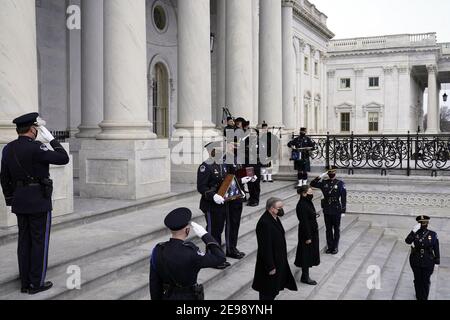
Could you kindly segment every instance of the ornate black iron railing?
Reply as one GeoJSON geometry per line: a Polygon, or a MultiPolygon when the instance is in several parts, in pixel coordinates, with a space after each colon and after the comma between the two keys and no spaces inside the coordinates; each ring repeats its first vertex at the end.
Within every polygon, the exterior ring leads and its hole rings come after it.
{"type": "Polygon", "coordinates": [[[333,165],[340,169],[348,169],[350,174],[356,169],[375,169],[380,170],[382,175],[386,175],[388,170],[394,169],[399,170],[405,170],[408,177],[412,170],[424,170],[431,171],[431,175],[436,176],[439,171],[450,171],[450,134],[441,134],[433,135],[417,133],[413,135],[409,133],[405,135],[357,135],[353,134],[347,135],[322,135],[310,136],[316,143],[316,148],[312,153],[312,158],[316,160],[321,160],[325,162],[325,165],[333,165]]]}

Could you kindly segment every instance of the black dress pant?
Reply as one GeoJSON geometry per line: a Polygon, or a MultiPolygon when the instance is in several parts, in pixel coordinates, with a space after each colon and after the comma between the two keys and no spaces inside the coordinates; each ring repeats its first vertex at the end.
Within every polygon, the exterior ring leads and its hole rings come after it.
{"type": "Polygon", "coordinates": [[[324,217],[326,229],[326,233],[327,245],[328,249],[335,250],[333,249],[338,249],[339,246],[340,232],[341,214],[324,214],[324,217]]]}
{"type": "Polygon", "coordinates": [[[31,285],[36,288],[44,285],[47,270],[48,260],[48,254],[50,234],[51,224],[51,212],[45,213],[27,214],[25,215],[17,214],[19,234],[18,239],[18,257],[19,271],[22,288],[27,288],[31,285]]]}
{"type": "Polygon", "coordinates": [[[260,166],[256,166],[254,167],[255,175],[256,175],[258,179],[254,182],[250,182],[248,183],[249,197],[248,202],[251,203],[259,203],[260,199],[261,187],[261,168],[260,166]]]}
{"type": "Polygon", "coordinates": [[[428,267],[430,268],[422,267],[412,267],[412,268],[414,275],[414,284],[416,295],[416,299],[419,300],[428,300],[429,293],[430,289],[430,280],[432,273],[433,275],[434,267],[428,267]]]}
{"type": "Polygon", "coordinates": [[[226,215],[226,225],[225,229],[226,249],[227,253],[231,254],[237,251],[237,245],[241,220],[242,213],[243,209],[243,205],[241,200],[236,200],[230,202],[226,204],[227,208],[226,215]]]}
{"type": "Polygon", "coordinates": [[[212,236],[221,247],[222,243],[222,234],[224,230],[227,212],[227,208],[228,204],[223,205],[215,205],[211,206],[210,210],[205,213],[206,222],[207,224],[206,229],[212,236]]]}

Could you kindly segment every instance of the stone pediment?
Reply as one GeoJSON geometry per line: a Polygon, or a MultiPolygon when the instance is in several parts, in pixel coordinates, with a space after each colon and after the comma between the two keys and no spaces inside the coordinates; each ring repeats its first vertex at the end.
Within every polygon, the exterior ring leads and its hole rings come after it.
{"type": "Polygon", "coordinates": [[[353,115],[355,112],[356,108],[355,104],[354,104],[350,102],[345,102],[336,106],[335,105],[335,110],[336,116],[340,115],[338,114],[344,112],[349,112],[353,115]]]}
{"type": "Polygon", "coordinates": [[[384,110],[384,105],[380,104],[376,102],[372,102],[367,104],[366,104],[361,107],[363,107],[363,111],[364,113],[373,112],[379,112],[381,116],[384,110]]]}

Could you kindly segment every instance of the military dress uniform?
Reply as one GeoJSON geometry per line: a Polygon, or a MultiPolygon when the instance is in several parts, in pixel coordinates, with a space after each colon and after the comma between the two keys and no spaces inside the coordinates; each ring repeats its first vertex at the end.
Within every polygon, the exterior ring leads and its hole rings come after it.
{"type": "MultiPolygon", "coordinates": [[[[428,300],[430,285],[430,278],[434,271],[435,265],[440,265],[440,258],[439,241],[436,232],[429,230],[423,224],[422,227],[415,232],[412,230],[405,240],[407,244],[411,245],[410,264],[414,274],[414,284],[417,300],[428,300]]],[[[427,224],[430,219],[428,216],[420,216],[415,220],[420,223],[425,221],[427,224]]]]}
{"type": "MultiPolygon", "coordinates": [[[[198,272],[203,268],[213,267],[222,264],[225,260],[225,256],[220,247],[211,235],[207,233],[203,235],[202,239],[206,246],[206,252],[202,252],[193,242],[172,238],[166,242],[158,244],[153,250],[151,255],[150,266],[149,287],[152,300],[203,300],[204,296],[203,287],[197,283],[198,272]]],[[[169,213],[165,220],[165,224],[171,231],[177,231],[187,227],[192,216],[191,210],[184,208],[180,208],[169,213]]]]}
{"type": "MultiPolygon", "coordinates": [[[[298,187],[303,185],[307,185],[308,174],[311,170],[310,161],[310,150],[299,150],[299,159],[294,159],[294,168],[298,173],[297,177],[298,179],[298,187]]],[[[305,134],[297,137],[288,143],[287,147],[295,149],[310,148],[314,150],[316,143],[310,138],[305,134]]],[[[302,131],[306,131],[306,129],[302,127],[302,131]]]]}
{"type": "MultiPolygon", "coordinates": [[[[66,165],[69,161],[68,154],[58,141],[54,140],[49,143],[55,151],[49,150],[46,145],[27,136],[19,136],[19,138],[5,146],[2,153],[1,170],[0,177],[3,191],[7,206],[12,206],[12,211],[17,217],[19,233],[18,238],[18,258],[22,292],[37,293],[40,288],[50,284],[45,282],[47,268],[52,206],[52,184],[49,173],[49,165],[66,165]]],[[[38,126],[37,122],[38,113],[31,113],[18,118],[13,121],[18,128],[23,127],[38,126]]]]}
{"type": "MultiPolygon", "coordinates": [[[[322,191],[324,198],[321,202],[321,205],[323,210],[326,229],[327,246],[328,248],[327,253],[337,254],[339,245],[341,217],[346,211],[347,194],[345,184],[343,181],[336,179],[321,180],[319,176],[311,182],[311,187],[317,188],[322,191]]],[[[332,167],[328,172],[331,174],[335,174],[336,170],[332,167]]]]}

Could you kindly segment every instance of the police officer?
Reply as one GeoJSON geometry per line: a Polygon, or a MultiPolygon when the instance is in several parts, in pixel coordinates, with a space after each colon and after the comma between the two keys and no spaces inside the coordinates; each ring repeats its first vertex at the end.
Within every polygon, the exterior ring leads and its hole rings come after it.
{"type": "Polygon", "coordinates": [[[234,135],[235,126],[234,119],[231,117],[227,117],[227,125],[224,129],[224,135],[226,138],[227,134],[234,135]]]}
{"type": "Polygon", "coordinates": [[[220,247],[210,234],[201,226],[194,222],[190,222],[192,215],[191,211],[187,208],[178,208],[168,214],[165,219],[164,223],[171,231],[172,236],[170,240],[164,243],[158,244],[153,250],[151,255],[149,285],[152,300],[204,300],[204,294],[203,287],[197,283],[197,278],[199,271],[203,268],[213,267],[223,263],[226,260],[224,254],[220,247]],[[186,240],[190,232],[191,227],[196,235],[203,240],[206,245],[206,253],[204,253],[193,243],[186,240]]]}
{"type": "Polygon", "coordinates": [[[263,183],[270,182],[268,183],[273,183],[274,181],[272,177],[272,162],[264,161],[272,157],[272,146],[273,134],[268,131],[268,124],[264,122],[263,123],[261,128],[261,132],[259,142],[260,159],[263,163],[261,165],[261,175],[263,183]],[[267,157],[262,161],[261,156],[267,157]]]}
{"type": "Polygon", "coordinates": [[[5,146],[2,153],[1,170],[0,176],[1,183],[7,206],[12,206],[12,211],[17,217],[19,233],[18,238],[18,258],[21,283],[21,292],[32,294],[48,290],[52,287],[52,283],[45,281],[47,268],[52,205],[52,182],[49,175],[49,164],[64,165],[69,162],[69,156],[65,150],[46,128],[38,123],[39,113],[30,113],[17,118],[13,122],[17,127],[18,139],[5,146]],[[38,133],[49,142],[54,151],[49,150],[46,145],[36,140],[38,133]]]}
{"type": "Polygon", "coordinates": [[[311,183],[312,187],[320,189],[324,195],[324,199],[322,199],[321,203],[323,210],[326,229],[327,247],[326,254],[337,254],[339,245],[341,216],[346,213],[346,202],[347,194],[345,184],[343,181],[336,179],[336,167],[330,166],[327,172],[316,178],[311,183]],[[328,175],[329,179],[323,180],[328,175]]]}
{"type": "MultiPolygon", "coordinates": [[[[224,198],[218,194],[219,189],[224,181],[226,176],[229,172],[226,164],[223,160],[223,146],[222,142],[210,142],[205,147],[209,153],[210,157],[204,162],[200,166],[197,173],[197,191],[201,194],[200,209],[205,215],[208,230],[220,246],[222,243],[222,236],[225,226],[225,222],[230,220],[230,207],[234,214],[233,221],[238,219],[240,225],[240,217],[239,210],[234,207],[239,205],[238,203],[226,202],[224,198]]],[[[233,258],[239,259],[243,258],[244,254],[236,249],[237,241],[237,236],[239,225],[232,227],[231,223],[227,223],[226,238],[227,256],[233,258]]],[[[224,269],[231,265],[226,260],[224,263],[215,267],[218,269],[224,269]]],[[[248,183],[247,179],[243,178],[241,183],[248,183]]]]}
{"type": "Polygon", "coordinates": [[[315,142],[311,138],[307,136],[307,128],[301,128],[300,135],[289,142],[287,146],[298,152],[298,159],[294,159],[294,167],[298,174],[298,183],[297,188],[308,184],[308,174],[311,170],[310,163],[310,151],[315,150],[315,142]]]}
{"type": "Polygon", "coordinates": [[[250,121],[244,121],[243,130],[244,128],[244,135],[241,142],[244,146],[245,154],[245,167],[249,168],[249,167],[253,168],[254,176],[252,180],[248,184],[248,189],[249,197],[247,205],[251,207],[255,207],[259,205],[261,189],[260,182],[261,184],[261,165],[259,159],[259,148],[258,143],[259,133],[257,130],[253,133],[250,128],[250,121]]]}
{"type": "Polygon", "coordinates": [[[414,274],[414,283],[417,300],[428,300],[430,285],[430,278],[434,270],[435,265],[440,265],[440,258],[439,241],[436,232],[429,230],[428,227],[430,217],[423,215],[416,218],[417,224],[405,240],[407,244],[411,245],[410,264],[414,274]]]}

